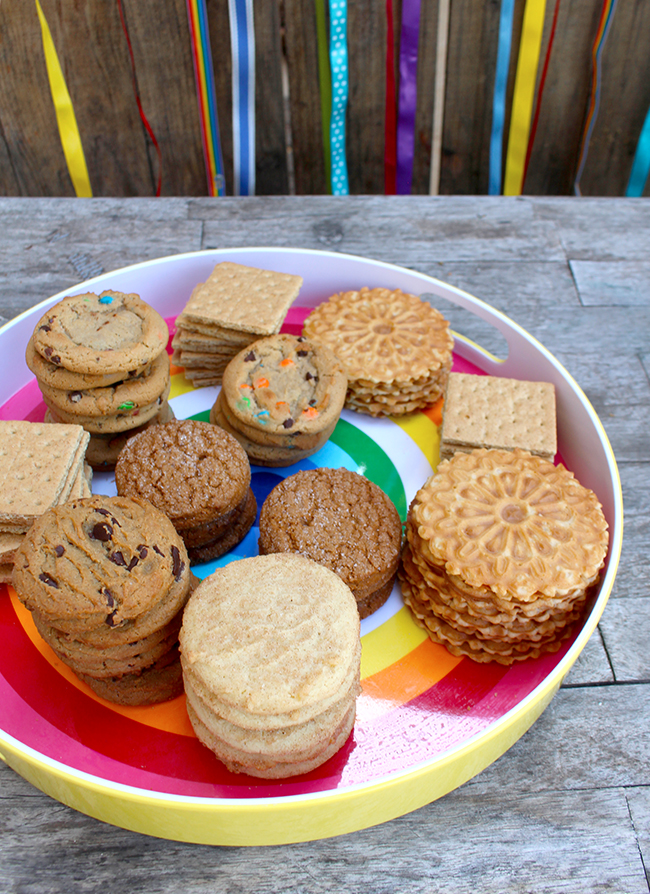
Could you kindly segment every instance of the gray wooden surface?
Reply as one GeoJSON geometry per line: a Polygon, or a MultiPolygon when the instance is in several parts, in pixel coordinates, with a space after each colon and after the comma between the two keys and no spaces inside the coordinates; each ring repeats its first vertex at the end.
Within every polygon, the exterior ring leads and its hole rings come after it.
{"type": "Polygon", "coordinates": [[[576,378],[600,415],[618,460],[625,505],[624,545],[616,583],[598,628],[550,706],[528,732],[498,761],[457,791],[398,820],[326,841],[267,848],[227,848],[182,844],[131,833],[89,818],[46,797],[5,766],[0,764],[0,892],[178,892],[228,894],[247,892],[426,892],[500,894],[507,892],[606,892],[648,894],[650,870],[650,456],[648,441],[650,392],[650,200],[457,197],[276,197],[245,199],[52,199],[0,198],[0,322],[91,275],[155,257],[201,248],[260,245],[331,249],[402,264],[460,286],[509,315],[544,344],[576,378]]]}

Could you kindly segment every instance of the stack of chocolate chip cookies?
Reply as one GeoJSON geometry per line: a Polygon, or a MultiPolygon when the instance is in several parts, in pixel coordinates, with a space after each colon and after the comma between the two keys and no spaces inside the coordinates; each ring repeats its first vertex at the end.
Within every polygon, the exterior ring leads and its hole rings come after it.
{"type": "Polygon", "coordinates": [[[311,455],[324,445],[334,430],[345,400],[347,379],[341,365],[329,349],[305,338],[284,334],[278,334],[254,342],[235,356],[227,366],[223,378],[223,386],[211,411],[210,420],[232,434],[243,446],[252,462],[264,466],[287,466],[311,455]]]}
{"type": "Polygon", "coordinates": [[[152,424],[174,418],[167,402],[170,386],[170,366],[167,352],[168,328],[163,318],[136,295],[106,290],[99,295],[89,293],[65,298],[45,313],[36,326],[26,350],[26,362],[36,377],[48,410],[46,421],[81,425],[90,435],[86,459],[94,469],[103,471],[112,469],[120,450],[130,435],[152,424]]]}
{"type": "Polygon", "coordinates": [[[385,288],[364,289],[336,294],[315,308],[304,321],[304,335],[330,348],[340,361],[348,377],[347,408],[373,416],[400,415],[410,413],[435,403],[444,393],[452,361],[453,340],[448,322],[439,311],[415,295],[385,288]]]}
{"type": "Polygon", "coordinates": [[[123,705],[142,705],[167,700],[183,692],[178,647],[178,637],[183,609],[195,580],[191,574],[184,544],[165,515],[146,502],[118,497],[94,496],[53,507],[35,521],[15,557],[13,584],[19,599],[32,613],[37,629],[61,660],[100,696],[123,705]]]}
{"type": "Polygon", "coordinates": [[[400,559],[402,526],[398,512],[391,500],[378,486],[358,473],[345,469],[318,468],[299,472],[284,479],[270,492],[261,509],[259,523],[259,554],[282,553],[296,553],[314,560],[336,572],[350,588],[356,600],[360,618],[365,618],[386,602],[393,587],[400,559]]]}
{"type": "Polygon", "coordinates": [[[512,451],[480,449],[458,454],[440,464],[437,471],[417,493],[411,505],[406,528],[408,542],[404,550],[399,576],[405,600],[432,640],[445,645],[453,655],[466,655],[478,662],[495,661],[505,665],[560,648],[580,615],[603,567],[608,541],[607,523],[594,493],[581,485],[568,470],[518,448],[512,451]]]}
{"type": "Polygon", "coordinates": [[[243,539],[255,521],[258,507],[250,485],[251,473],[248,457],[238,441],[220,428],[198,420],[180,420],[154,426],[131,438],[121,452],[115,468],[115,478],[118,494],[146,499],[167,515],[184,541],[192,564],[219,558],[243,539]]]}
{"type": "Polygon", "coordinates": [[[198,585],[185,610],[180,637],[183,672],[189,717],[199,739],[232,771],[264,778],[282,778],[309,772],[331,758],[347,741],[355,720],[360,671],[359,617],[353,595],[336,574],[311,560],[290,553],[241,559],[220,568],[198,585]]]}

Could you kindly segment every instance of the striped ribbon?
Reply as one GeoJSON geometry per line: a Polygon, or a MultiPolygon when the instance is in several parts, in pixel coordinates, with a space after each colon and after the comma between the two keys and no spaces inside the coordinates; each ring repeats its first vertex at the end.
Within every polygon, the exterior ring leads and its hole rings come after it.
{"type": "Polygon", "coordinates": [[[402,22],[400,43],[398,121],[397,134],[397,161],[396,188],[397,194],[406,195],[411,193],[415,139],[415,120],[417,100],[417,71],[420,13],[420,0],[403,0],[402,9],[402,22]]]}
{"type": "Polygon", "coordinates": [[[209,196],[225,196],[225,180],[217,114],[216,97],[205,0],[187,0],[187,5],[192,53],[197,91],[200,125],[209,196]]]}
{"type": "Polygon", "coordinates": [[[317,43],[319,82],[321,109],[321,123],[325,173],[327,192],[331,194],[331,156],[329,132],[332,104],[332,93],[326,17],[325,10],[325,0],[315,0],[317,32],[317,43]]]}
{"type": "Polygon", "coordinates": [[[347,10],[347,0],[329,0],[330,32],[330,59],[332,96],[330,127],[331,175],[331,189],[333,195],[349,195],[348,175],[345,148],[346,136],[346,127],[345,120],[348,96],[347,10]]]}
{"type": "Polygon", "coordinates": [[[232,58],[232,95],[234,191],[235,196],[255,195],[255,43],[253,13],[253,0],[229,0],[230,29],[232,58]]]}
{"type": "Polygon", "coordinates": [[[92,191],[84,153],[79,131],[71,99],[56,51],[48,24],[38,0],[36,0],[36,8],[41,28],[43,47],[48,78],[61,142],[67,166],[77,197],[92,197],[92,191]]]}
{"type": "Polygon", "coordinates": [[[526,0],[515,80],[503,189],[504,195],[520,195],[522,191],[525,160],[528,146],[536,79],[540,54],[545,12],[546,0],[526,0]]]}
{"type": "Polygon", "coordinates": [[[650,109],[649,109],[640,135],[635,154],[632,168],[626,191],[626,197],[642,197],[650,171],[650,109]]]}
{"type": "Polygon", "coordinates": [[[574,195],[581,196],[580,183],[587,157],[592,134],[599,110],[601,87],[601,60],[603,48],[610,28],[617,0],[604,0],[596,34],[592,48],[592,77],[590,99],[582,137],[577,170],[574,182],[574,195]]]}
{"type": "Polygon", "coordinates": [[[493,99],[489,167],[489,182],[488,191],[490,195],[501,195],[502,161],[507,84],[510,61],[514,10],[514,0],[502,0],[500,14],[496,68],[493,99]]]}

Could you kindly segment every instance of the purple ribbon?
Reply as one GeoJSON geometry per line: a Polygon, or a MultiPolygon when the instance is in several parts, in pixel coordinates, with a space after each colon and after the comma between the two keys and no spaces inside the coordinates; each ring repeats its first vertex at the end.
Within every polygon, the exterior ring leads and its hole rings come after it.
{"type": "Polygon", "coordinates": [[[417,100],[417,70],[420,12],[420,0],[404,0],[402,8],[402,22],[400,44],[399,75],[400,75],[398,109],[396,194],[411,194],[414,155],[416,106],[417,100]]]}

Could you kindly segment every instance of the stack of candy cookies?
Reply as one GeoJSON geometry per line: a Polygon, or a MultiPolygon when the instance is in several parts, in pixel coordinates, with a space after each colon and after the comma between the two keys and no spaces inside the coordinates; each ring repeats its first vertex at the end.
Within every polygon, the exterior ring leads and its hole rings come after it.
{"type": "Polygon", "coordinates": [[[265,466],[287,466],[311,455],[324,445],[335,428],[345,401],[347,378],[340,363],[328,348],[304,338],[286,334],[279,334],[254,342],[235,356],[225,369],[222,388],[211,410],[210,421],[232,434],[243,446],[252,462],[265,466]]]}
{"type": "Polygon", "coordinates": [[[48,410],[45,421],[81,425],[90,435],[86,459],[94,469],[104,471],[112,469],[122,447],[131,434],[153,424],[174,418],[167,401],[170,388],[170,366],[167,352],[168,328],[163,318],[136,295],[106,290],[99,295],[89,293],[65,298],[46,312],[37,324],[26,350],[26,362],[36,377],[48,410]]]}
{"type": "Polygon", "coordinates": [[[194,582],[184,545],[166,516],[144,501],[98,496],[71,501],[48,510],[35,521],[16,554],[12,581],[18,597],[31,612],[37,629],[56,655],[99,695],[113,702],[126,705],[149,704],[170,699],[182,692],[182,677],[178,649],[178,637],[183,609],[194,582]]]}
{"type": "Polygon", "coordinates": [[[308,772],[330,759],[346,742],[354,725],[360,673],[360,624],[354,596],[335,573],[304,557],[291,554],[278,554],[238,560],[220,568],[198,585],[185,609],[180,637],[182,663],[188,713],[198,738],[232,771],[262,778],[283,778],[308,772]]]}
{"type": "Polygon", "coordinates": [[[448,459],[457,452],[467,452],[479,448],[512,449],[519,447],[550,461],[554,459],[557,449],[555,388],[551,383],[452,372],[449,377],[444,399],[440,440],[440,459],[448,459]]]}
{"type": "Polygon", "coordinates": [[[259,553],[263,554],[291,552],[310,558],[337,573],[350,588],[356,600],[360,618],[365,618],[386,602],[392,590],[399,564],[402,538],[402,524],[396,508],[388,496],[375,484],[358,473],[342,468],[319,468],[299,472],[286,478],[274,487],[265,500],[260,513],[259,526],[259,553]]]}
{"type": "Polygon", "coordinates": [[[259,338],[279,332],[288,310],[298,294],[303,281],[300,276],[250,267],[231,262],[222,262],[216,266],[206,282],[197,285],[182,313],[177,317],[175,333],[172,342],[174,363],[184,368],[186,377],[197,387],[220,384],[227,364],[242,348],[259,338]]]}
{"type": "Polygon", "coordinates": [[[341,362],[349,380],[345,407],[373,416],[403,415],[433,404],[444,394],[452,361],[453,340],[448,321],[431,305],[414,295],[385,288],[364,289],[336,294],[315,308],[305,320],[303,331],[306,336],[329,347],[341,362]]]}
{"type": "Polygon", "coordinates": [[[604,564],[608,542],[607,524],[595,494],[580,484],[569,471],[519,448],[511,451],[478,449],[441,462],[437,471],[418,492],[411,504],[406,527],[407,539],[399,575],[405,600],[432,640],[444,644],[453,655],[466,655],[478,662],[495,661],[505,665],[559,648],[580,616],[604,564]]]}
{"type": "Polygon", "coordinates": [[[182,420],[154,426],[130,439],[120,454],[115,469],[115,478],[118,494],[147,500],[168,516],[186,545],[191,563],[206,562],[221,556],[241,541],[254,523],[257,512],[257,504],[250,485],[251,473],[248,457],[236,439],[210,423],[193,420],[182,420]]]}
{"type": "Polygon", "coordinates": [[[91,495],[92,470],[84,461],[89,436],[80,426],[47,424],[24,421],[0,421],[0,582],[10,582],[16,553],[30,527],[36,519],[51,507],[72,499],[91,495]]]}

